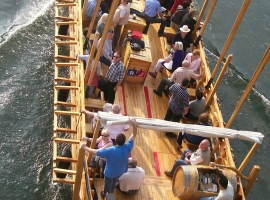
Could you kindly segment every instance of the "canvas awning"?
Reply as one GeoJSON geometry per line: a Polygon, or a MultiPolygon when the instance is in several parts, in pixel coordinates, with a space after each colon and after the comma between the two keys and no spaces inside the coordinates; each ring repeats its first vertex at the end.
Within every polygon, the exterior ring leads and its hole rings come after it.
{"type": "MultiPolygon", "coordinates": [[[[147,118],[135,117],[138,127],[141,128],[154,130],[166,132],[180,132],[184,131],[186,133],[199,136],[208,137],[220,137],[232,139],[239,139],[257,143],[261,144],[264,137],[264,135],[258,132],[248,131],[240,131],[232,129],[215,127],[211,126],[206,126],[190,124],[185,124],[167,121],[159,119],[151,118],[147,118]]],[[[98,114],[101,120],[101,124],[104,126],[107,125],[128,124],[131,116],[127,116],[117,115],[112,113],[108,113],[99,111],[98,114]]]]}

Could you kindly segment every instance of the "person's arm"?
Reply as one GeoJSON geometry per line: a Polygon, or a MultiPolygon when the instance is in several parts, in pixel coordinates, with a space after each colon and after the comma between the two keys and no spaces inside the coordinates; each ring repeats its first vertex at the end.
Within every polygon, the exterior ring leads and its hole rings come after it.
{"type": "Polygon", "coordinates": [[[90,148],[85,145],[87,144],[82,144],[81,147],[81,149],[83,149],[88,152],[94,155],[96,155],[97,150],[95,149],[90,148]]]}
{"type": "Polygon", "coordinates": [[[203,160],[204,159],[200,156],[195,156],[195,154],[192,154],[190,159],[190,163],[189,164],[193,165],[197,165],[197,164],[202,162],[203,160]]]}
{"type": "Polygon", "coordinates": [[[136,137],[137,133],[137,126],[136,119],[135,118],[131,118],[129,119],[133,128],[133,132],[130,137],[129,139],[133,140],[134,141],[136,137]]]}
{"type": "Polygon", "coordinates": [[[114,26],[117,26],[119,23],[125,16],[127,12],[125,9],[123,9],[120,11],[120,15],[119,18],[117,22],[115,22],[114,26]]]}
{"type": "Polygon", "coordinates": [[[94,117],[94,113],[86,110],[87,109],[82,108],[81,111],[81,113],[83,113],[92,117],[94,117]]]}

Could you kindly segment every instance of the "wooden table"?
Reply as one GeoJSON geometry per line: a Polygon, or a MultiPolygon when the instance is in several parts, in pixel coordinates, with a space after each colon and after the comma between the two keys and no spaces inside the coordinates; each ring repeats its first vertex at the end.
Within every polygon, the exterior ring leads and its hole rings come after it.
{"type": "Polygon", "coordinates": [[[136,51],[132,50],[130,46],[130,42],[126,42],[126,46],[123,50],[123,58],[124,58],[123,62],[126,68],[124,81],[135,83],[143,83],[145,79],[148,72],[150,66],[152,62],[152,58],[151,54],[149,41],[148,39],[148,35],[143,34],[142,39],[145,43],[145,50],[141,51],[136,51]]]}

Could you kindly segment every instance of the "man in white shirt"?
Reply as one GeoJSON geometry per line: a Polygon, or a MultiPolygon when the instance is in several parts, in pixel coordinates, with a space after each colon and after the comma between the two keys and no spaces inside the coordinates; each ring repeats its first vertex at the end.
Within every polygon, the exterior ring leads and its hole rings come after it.
{"type": "Polygon", "coordinates": [[[128,172],[124,173],[118,180],[119,186],[120,191],[126,194],[132,194],[137,193],[140,189],[140,188],[145,176],[145,172],[142,168],[137,166],[137,160],[131,157],[129,159],[128,172]]]}
{"type": "Polygon", "coordinates": [[[165,171],[165,174],[168,176],[173,177],[174,174],[176,169],[180,166],[183,165],[209,165],[211,156],[211,152],[209,148],[210,146],[210,142],[206,139],[200,143],[199,148],[194,152],[188,149],[184,151],[181,157],[181,159],[177,160],[176,161],[171,171],[165,171]]]}
{"type": "Polygon", "coordinates": [[[233,187],[229,181],[228,180],[226,176],[217,168],[216,169],[215,163],[211,162],[210,163],[209,165],[213,167],[218,175],[219,176],[218,180],[219,190],[218,196],[214,197],[208,197],[200,198],[200,200],[233,200],[234,198],[234,191],[233,187]]]}
{"type": "MultiPolygon", "coordinates": [[[[129,127],[128,123],[123,125],[106,125],[104,128],[108,129],[110,133],[110,137],[112,140],[115,146],[115,140],[117,135],[121,133],[123,133],[127,131],[128,131],[129,127]]],[[[121,109],[120,105],[116,104],[113,104],[112,109],[113,110],[108,113],[113,113],[117,115],[122,115],[120,111],[121,111],[121,109]]]]}

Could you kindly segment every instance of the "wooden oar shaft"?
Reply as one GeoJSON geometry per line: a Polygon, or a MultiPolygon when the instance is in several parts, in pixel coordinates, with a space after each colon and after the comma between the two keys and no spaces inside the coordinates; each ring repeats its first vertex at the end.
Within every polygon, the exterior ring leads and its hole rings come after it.
{"type": "Polygon", "coordinates": [[[220,73],[216,83],[214,87],[209,94],[210,95],[207,95],[206,103],[206,107],[207,107],[211,104],[213,97],[217,90],[218,86],[219,86],[224,75],[230,63],[232,58],[232,54],[230,54],[227,59],[222,69],[221,73],[220,73]]]}
{"type": "Polygon", "coordinates": [[[233,171],[243,179],[245,180],[249,180],[249,177],[246,176],[241,173],[240,171],[233,167],[229,166],[222,165],[216,164],[215,165],[216,167],[229,169],[233,171]]]}
{"type": "Polygon", "coordinates": [[[244,0],[244,2],[237,17],[235,22],[229,35],[222,51],[220,55],[216,65],[212,74],[211,78],[214,78],[223,59],[234,37],[235,33],[236,33],[239,26],[243,18],[245,13],[248,8],[251,1],[252,0],[244,0]]]}
{"type": "Polygon", "coordinates": [[[194,30],[192,34],[192,38],[195,38],[196,34],[196,31],[198,28],[204,14],[207,6],[209,2],[209,0],[205,0],[199,16],[196,23],[194,30]]]}
{"type": "Polygon", "coordinates": [[[270,57],[270,45],[269,45],[262,59],[252,77],[247,86],[247,87],[244,92],[236,106],[236,107],[231,117],[226,126],[226,128],[229,128],[234,120],[239,111],[247,98],[255,83],[259,77],[262,71],[266,65],[270,57]]]}

